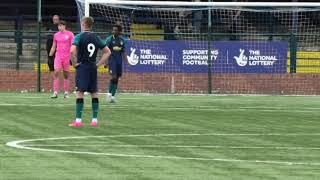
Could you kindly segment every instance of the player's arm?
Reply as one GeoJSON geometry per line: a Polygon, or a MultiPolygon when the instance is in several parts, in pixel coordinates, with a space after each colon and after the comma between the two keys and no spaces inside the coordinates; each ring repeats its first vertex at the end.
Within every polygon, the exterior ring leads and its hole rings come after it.
{"type": "MultiPolygon", "coordinates": [[[[110,47],[110,45],[112,41],[112,36],[110,36],[106,38],[105,42],[105,46],[110,47]]],[[[109,58],[108,58],[104,65],[104,66],[106,69],[108,65],[107,61],[108,63],[109,58]]],[[[110,51],[110,48],[109,49],[110,51]]]]}
{"type": "Polygon", "coordinates": [[[105,45],[109,47],[111,45],[112,39],[112,35],[108,37],[107,37],[105,41],[105,45]]]}
{"type": "Polygon", "coordinates": [[[70,44],[72,45],[74,41],[75,36],[74,35],[71,31],[70,35],[71,33],[70,44]]]}
{"type": "Polygon", "coordinates": [[[98,68],[100,65],[105,65],[108,59],[111,54],[111,53],[110,49],[106,46],[102,49],[103,53],[103,54],[101,58],[96,65],[97,65],[98,68]]]}
{"type": "Polygon", "coordinates": [[[71,61],[74,68],[78,67],[80,64],[79,62],[78,64],[77,57],[77,46],[76,45],[72,45],[70,50],[71,56],[71,61]]]}
{"type": "Polygon", "coordinates": [[[80,34],[78,34],[74,37],[72,45],[70,49],[71,57],[71,61],[74,68],[78,67],[80,64],[79,62],[78,64],[77,53],[77,47],[79,46],[80,38],[80,34]]]}

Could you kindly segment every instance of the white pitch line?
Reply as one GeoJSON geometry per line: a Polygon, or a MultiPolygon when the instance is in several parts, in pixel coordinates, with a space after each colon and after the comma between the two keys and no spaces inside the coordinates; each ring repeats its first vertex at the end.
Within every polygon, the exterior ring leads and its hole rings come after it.
{"type": "MultiPolygon", "coordinates": [[[[178,93],[174,94],[170,93],[136,93],[122,92],[121,94],[122,96],[141,97],[181,97],[185,96],[190,97],[319,97],[319,95],[280,95],[260,94],[214,94],[186,93],[178,93]]],[[[51,95],[45,96],[43,94],[34,92],[30,92],[24,93],[24,94],[20,92],[15,92],[17,93],[0,93],[0,97],[1,95],[12,96],[22,95],[29,96],[39,96],[39,95],[46,98],[51,95]]],[[[99,95],[105,95],[108,93],[100,92],[99,95]]]]}
{"type": "MultiPolygon", "coordinates": [[[[207,97],[212,97],[212,99],[197,99],[199,96],[189,96],[185,97],[188,98],[188,102],[201,102],[220,101],[235,101],[235,100],[243,102],[281,102],[285,100],[281,99],[270,99],[272,100],[266,99],[257,100],[255,99],[239,99],[231,98],[232,97],[244,97],[242,96],[230,96],[230,98],[221,98],[217,98],[214,96],[209,96],[207,97]],[[190,99],[190,97],[194,97],[195,99],[190,99]]],[[[173,94],[174,98],[170,97],[158,96],[144,96],[138,97],[140,96],[132,97],[118,97],[119,100],[143,100],[148,101],[152,100],[157,101],[185,101],[186,99],[179,95],[175,96],[173,94]]],[[[38,96],[30,97],[27,96],[23,97],[17,97],[20,99],[48,99],[48,97],[36,97],[38,96]]],[[[310,102],[319,102],[317,101],[307,101],[310,102]]],[[[201,97],[206,97],[204,96],[200,96],[201,97]]]]}
{"type": "MultiPolygon", "coordinates": [[[[280,99],[282,98],[276,99],[251,99],[251,97],[256,97],[254,96],[249,96],[251,95],[246,96],[249,98],[245,99],[247,97],[245,96],[232,96],[234,95],[228,96],[221,96],[224,97],[230,97],[228,98],[222,98],[219,96],[210,96],[212,95],[206,96],[207,95],[201,96],[194,96],[186,95],[185,97],[180,95],[171,95],[165,96],[161,95],[157,96],[157,95],[152,96],[134,95],[131,97],[127,97],[119,96],[118,99],[121,100],[143,100],[148,101],[152,100],[159,101],[183,101],[187,100],[184,98],[188,98],[188,102],[198,102],[227,101],[231,101],[250,102],[282,102],[286,100],[287,99],[280,99]],[[212,100],[207,98],[212,97],[212,100]],[[197,98],[199,97],[206,97],[204,98],[197,98]],[[237,98],[232,98],[235,97],[237,98]]],[[[39,99],[48,100],[50,99],[46,96],[24,96],[20,97],[20,96],[17,98],[22,99],[39,99]]],[[[315,102],[313,103],[319,102],[313,98],[308,101],[309,102],[315,102]]],[[[308,97],[319,97],[320,100],[320,96],[305,96],[308,97]]],[[[272,97],[278,97],[276,96],[269,96],[272,97]]],[[[0,96],[1,98],[1,94],[0,92],[0,96]]],[[[103,98],[105,97],[101,97],[99,98],[103,98]]],[[[18,96],[13,96],[16,97],[18,96]]],[[[278,96],[281,97],[283,96],[278,96]]],[[[295,97],[297,96],[292,96],[295,97]]]]}
{"type": "Polygon", "coordinates": [[[23,97],[11,96],[19,99],[48,99],[48,97],[34,96],[35,97],[32,96],[28,96],[30,97],[26,96],[23,97]]]}
{"type": "Polygon", "coordinates": [[[82,145],[76,144],[48,144],[44,145],[38,144],[24,144],[25,147],[115,147],[136,148],[203,148],[224,149],[273,149],[277,150],[281,149],[286,150],[320,150],[320,147],[280,147],[260,146],[224,146],[204,145],[197,145],[193,146],[187,145],[118,145],[98,144],[80,144],[82,145]]]}
{"type": "MultiPolygon", "coordinates": [[[[245,111],[252,110],[264,112],[303,112],[319,112],[320,108],[312,108],[292,109],[285,109],[273,107],[243,107],[225,108],[221,108],[213,106],[204,106],[184,107],[159,107],[161,106],[155,107],[150,106],[148,107],[144,106],[126,105],[108,105],[102,104],[99,106],[103,107],[107,107],[111,109],[125,109],[129,107],[138,109],[149,110],[156,110],[154,109],[161,110],[189,110],[210,111],[245,111]]],[[[53,104],[55,105],[49,104],[22,104],[6,103],[2,103],[0,106],[8,106],[8,107],[13,106],[17,106],[38,107],[65,107],[74,106],[74,104],[53,104]]]]}
{"type": "Polygon", "coordinates": [[[38,141],[45,141],[49,140],[50,141],[55,140],[76,139],[98,138],[114,138],[135,137],[160,137],[181,136],[320,136],[320,133],[206,133],[202,134],[198,133],[190,133],[186,134],[183,133],[179,134],[126,134],[114,135],[94,136],[79,136],[65,137],[49,138],[45,138],[33,139],[17,141],[19,143],[31,142],[38,141]]]}
{"type": "MultiPolygon", "coordinates": [[[[203,135],[205,136],[210,134],[146,134],[144,135],[121,135],[99,136],[85,136],[71,137],[49,138],[31,139],[27,140],[23,140],[13,141],[6,143],[7,146],[16,148],[20,149],[24,149],[36,151],[52,152],[61,153],[83,154],[92,155],[97,155],[110,156],[121,157],[144,158],[172,159],[183,160],[188,160],[211,161],[232,162],[255,163],[274,164],[289,165],[293,165],[316,166],[320,166],[320,163],[304,162],[291,162],[287,161],[257,160],[249,160],[233,159],[213,158],[191,157],[166,156],[150,155],[144,155],[126,154],[104,153],[93,152],[81,151],[76,151],[60,150],[50,149],[31,147],[25,146],[20,144],[23,143],[41,141],[48,141],[59,140],[74,139],[97,138],[101,138],[124,137],[137,137],[156,136],[154,137],[163,136],[199,136],[203,135]]],[[[293,135],[297,136],[304,135],[320,135],[320,134],[211,134],[212,135],[226,135],[231,136],[229,135],[237,136],[242,135],[253,136],[276,135],[280,136],[287,135],[293,135]]]]}
{"type": "Polygon", "coordinates": [[[39,148],[27,147],[19,145],[15,143],[10,143],[6,145],[13,147],[21,149],[25,149],[39,151],[49,152],[66,153],[77,154],[96,155],[111,156],[118,157],[122,157],[143,158],[150,158],[167,159],[188,160],[210,161],[233,162],[237,162],[254,163],[273,164],[292,165],[301,165],[316,166],[320,166],[320,163],[299,162],[278,161],[274,161],[256,160],[249,160],[233,159],[213,158],[209,158],[189,157],[169,156],[165,156],[147,155],[124,154],[106,153],[89,152],[85,151],[77,151],[59,150],[49,149],[39,148]]]}
{"type": "MultiPolygon", "coordinates": [[[[192,133],[188,134],[148,134],[138,135],[140,134],[134,135],[128,135],[124,134],[122,135],[118,135],[98,136],[86,136],[70,137],[73,139],[81,139],[81,137],[86,138],[105,138],[132,137],[157,137],[176,136],[320,136],[320,133],[237,133],[239,134],[235,133],[207,133],[203,134],[195,133],[192,133]]],[[[67,139],[69,139],[68,136],[67,139]]],[[[55,140],[57,139],[52,139],[55,140]]]]}

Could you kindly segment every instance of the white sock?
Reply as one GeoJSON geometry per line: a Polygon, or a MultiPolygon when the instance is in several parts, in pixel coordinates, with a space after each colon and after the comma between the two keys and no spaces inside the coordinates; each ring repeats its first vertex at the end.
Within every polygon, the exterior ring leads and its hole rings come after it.
{"type": "Polygon", "coordinates": [[[80,118],[76,118],[76,122],[79,123],[83,122],[82,121],[82,119],[80,118]]]}
{"type": "Polygon", "coordinates": [[[97,118],[92,118],[92,122],[98,122],[97,118]]]}
{"type": "Polygon", "coordinates": [[[67,95],[68,95],[68,92],[63,93],[67,95]]]}
{"type": "Polygon", "coordinates": [[[56,91],[54,91],[54,94],[57,95],[59,93],[56,91]]]}

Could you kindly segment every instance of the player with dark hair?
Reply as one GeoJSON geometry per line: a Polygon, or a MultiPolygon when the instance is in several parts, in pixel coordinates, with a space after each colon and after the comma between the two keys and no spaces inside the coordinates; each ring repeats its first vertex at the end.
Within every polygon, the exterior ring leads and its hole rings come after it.
{"type": "Polygon", "coordinates": [[[70,31],[66,30],[66,22],[64,21],[59,21],[58,26],[59,32],[55,33],[54,35],[54,39],[52,47],[49,56],[52,57],[55,53],[54,66],[54,79],[53,86],[54,92],[51,98],[56,98],[58,97],[59,87],[59,75],[63,70],[64,80],[64,98],[69,98],[68,91],[69,93],[69,80],[70,58],[70,49],[74,38],[74,34],[70,31]]]}
{"type": "Polygon", "coordinates": [[[71,48],[72,63],[76,70],[76,120],[68,125],[75,127],[82,126],[82,114],[84,103],[84,92],[88,92],[91,93],[92,101],[92,117],[91,126],[97,126],[98,121],[97,118],[99,109],[98,90],[98,86],[97,67],[105,64],[107,60],[111,53],[109,49],[106,45],[104,41],[98,36],[95,33],[91,32],[94,21],[92,17],[84,17],[81,21],[81,26],[82,32],[75,37],[73,44],[71,48]],[[96,58],[98,51],[98,49],[102,49],[103,54],[100,60],[96,63],[96,58]]]}
{"type": "Polygon", "coordinates": [[[106,43],[107,45],[111,51],[111,55],[108,62],[109,72],[111,76],[111,78],[107,95],[107,101],[114,103],[115,101],[115,95],[117,90],[119,79],[122,75],[122,71],[123,59],[127,61],[127,56],[125,52],[125,40],[121,35],[122,30],[122,26],[118,24],[114,25],[113,24],[112,35],[108,37],[107,36],[106,43]]]}

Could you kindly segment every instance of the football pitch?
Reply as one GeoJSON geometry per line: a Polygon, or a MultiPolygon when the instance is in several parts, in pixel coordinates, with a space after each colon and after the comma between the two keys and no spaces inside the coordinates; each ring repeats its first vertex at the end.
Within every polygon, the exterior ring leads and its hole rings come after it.
{"type": "Polygon", "coordinates": [[[0,93],[0,180],[62,180],[66,179],[85,180],[111,180],[116,179],[141,180],[216,179],[289,179],[320,179],[320,96],[214,96],[154,95],[142,95],[120,94],[115,104],[106,103],[102,94],[100,100],[99,127],[89,127],[91,116],[91,101],[89,97],[85,98],[84,120],[85,126],[77,128],[68,127],[69,123],[74,119],[75,97],[68,99],[59,98],[54,100],[49,98],[51,94],[21,93],[0,93]]]}

